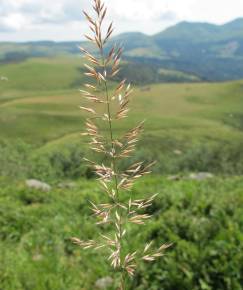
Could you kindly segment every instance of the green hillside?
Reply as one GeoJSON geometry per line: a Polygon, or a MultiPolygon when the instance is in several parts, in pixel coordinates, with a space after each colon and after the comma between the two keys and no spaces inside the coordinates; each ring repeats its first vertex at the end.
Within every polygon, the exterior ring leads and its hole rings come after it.
{"type": "MultiPolygon", "coordinates": [[[[157,166],[157,172],[177,172],[181,170],[197,170],[233,173],[243,172],[242,166],[243,118],[243,81],[223,83],[209,83],[155,84],[135,87],[134,95],[131,105],[132,113],[130,119],[116,126],[117,133],[134,125],[137,121],[146,119],[146,130],[139,147],[137,156],[144,155],[150,160],[158,157],[160,161],[157,166]]],[[[85,150],[85,142],[80,137],[84,116],[78,108],[83,101],[78,90],[84,80],[81,68],[82,58],[71,57],[59,58],[33,58],[20,63],[1,65],[1,73],[8,78],[8,81],[0,81],[0,135],[2,141],[10,143],[20,139],[33,147],[32,153],[27,157],[42,155],[47,159],[47,150],[51,158],[63,150],[69,157],[77,151],[85,150]],[[74,148],[69,148],[69,144],[73,144],[74,148]],[[75,150],[71,154],[70,150],[75,150]]],[[[178,73],[173,71],[163,70],[159,73],[166,75],[178,73]]],[[[8,156],[6,144],[2,148],[3,155],[8,156]]],[[[19,156],[26,156],[21,150],[15,153],[19,156]]],[[[7,156],[2,162],[9,164],[7,156]]]]}
{"type": "MultiPolygon", "coordinates": [[[[43,136],[38,133],[39,138],[33,140],[31,132],[33,129],[33,134],[36,129],[27,119],[35,119],[43,129],[39,118],[46,115],[45,122],[54,116],[69,120],[64,128],[51,123],[48,127],[49,140],[53,139],[53,135],[60,136],[61,131],[58,135],[58,128],[64,132],[79,131],[80,125],[76,120],[82,118],[81,112],[77,109],[81,101],[77,81],[82,82],[82,74],[79,70],[83,60],[74,58],[58,58],[52,59],[44,58],[42,59],[30,59],[23,63],[5,65],[1,67],[2,74],[7,76],[9,80],[1,83],[0,92],[1,128],[1,135],[9,139],[12,135],[37,142],[41,140],[43,136]],[[9,130],[13,122],[17,124],[13,130],[9,130]]],[[[133,118],[138,119],[148,118],[148,126],[150,133],[156,132],[158,123],[161,131],[172,123],[171,130],[183,127],[188,128],[200,126],[201,130],[198,134],[204,136],[203,131],[205,127],[208,135],[218,130],[224,134],[238,135],[242,134],[236,127],[230,125],[236,117],[242,113],[243,99],[241,95],[243,91],[243,85],[240,81],[233,83],[212,84],[208,83],[186,84],[161,84],[151,85],[145,90],[141,87],[136,88],[132,105],[133,109],[133,118]]],[[[168,73],[168,71],[161,71],[161,73],[168,73]]]]}
{"type": "MultiPolygon", "coordinates": [[[[131,193],[124,193],[139,199],[154,193],[159,193],[152,207],[143,211],[153,217],[144,229],[134,226],[128,227],[127,234],[131,241],[124,246],[133,253],[143,243],[153,239],[155,246],[172,242],[173,246],[167,251],[167,255],[152,264],[140,264],[129,290],[242,290],[243,280],[243,209],[243,81],[225,82],[203,82],[194,74],[163,67],[125,61],[122,65],[121,77],[127,75],[135,83],[129,118],[114,125],[114,136],[118,135],[145,119],[145,128],[134,157],[119,163],[121,168],[127,167],[132,162],[157,160],[151,176],[139,181],[131,193]],[[177,81],[191,81],[182,83],[177,81]],[[149,79],[150,72],[153,77],[149,79]]],[[[89,201],[105,202],[104,193],[93,179],[94,175],[83,158],[95,159],[100,165],[106,161],[91,153],[84,138],[79,134],[83,130],[85,114],[78,107],[84,103],[79,90],[86,80],[83,74],[83,59],[70,53],[62,54],[53,57],[28,57],[9,62],[2,62],[0,68],[0,259],[0,290],[96,290],[97,280],[108,276],[112,278],[112,285],[106,290],[114,290],[117,273],[110,271],[102,253],[82,251],[71,243],[70,237],[76,236],[82,239],[96,239],[100,232],[94,224],[89,207],[89,201]],[[28,188],[25,181],[32,178],[47,182],[51,187],[49,192],[28,188]]],[[[109,225],[102,225],[102,233],[110,233],[109,225]]],[[[110,83],[109,90],[114,88],[115,83],[110,83]]]]}
{"type": "Polygon", "coordinates": [[[188,40],[192,42],[203,43],[215,42],[224,41],[230,41],[238,38],[243,39],[243,33],[242,31],[243,27],[243,18],[239,18],[234,20],[223,25],[216,25],[208,23],[198,22],[189,22],[183,21],[174,26],[170,27],[164,31],[155,35],[155,38],[160,40],[165,39],[173,39],[188,40]]]}

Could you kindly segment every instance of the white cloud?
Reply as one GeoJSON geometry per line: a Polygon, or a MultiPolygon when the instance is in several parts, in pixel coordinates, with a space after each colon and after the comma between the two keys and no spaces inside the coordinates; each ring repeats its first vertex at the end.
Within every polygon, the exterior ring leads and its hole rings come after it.
{"type": "Polygon", "coordinates": [[[147,1],[135,0],[131,1],[129,0],[117,1],[114,5],[114,0],[108,0],[107,3],[111,8],[111,10],[112,14],[118,18],[118,19],[121,18],[125,20],[134,21],[144,21],[158,18],[161,12],[165,10],[166,9],[163,4],[163,1],[159,0],[151,0],[147,1]]]}
{"type": "MultiPolygon", "coordinates": [[[[52,39],[61,40],[80,39],[86,28],[83,23],[82,10],[91,8],[91,0],[0,0],[0,40],[13,40],[52,39]]],[[[182,20],[197,21],[207,21],[217,23],[222,23],[230,20],[234,18],[243,16],[243,0],[124,0],[120,1],[116,0],[106,0],[109,10],[109,15],[115,22],[117,28],[116,32],[119,33],[125,31],[139,31],[150,34],[158,32],[170,25],[182,20]]]]}
{"type": "Polygon", "coordinates": [[[8,26],[10,30],[19,30],[23,27],[29,24],[27,19],[20,13],[10,13],[10,14],[2,19],[3,25],[4,23],[7,28],[8,26]]]}

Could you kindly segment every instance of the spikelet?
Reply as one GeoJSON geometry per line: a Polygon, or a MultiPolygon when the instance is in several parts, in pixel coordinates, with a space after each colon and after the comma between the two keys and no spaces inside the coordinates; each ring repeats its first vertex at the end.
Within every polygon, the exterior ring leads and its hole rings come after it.
{"type": "Polygon", "coordinates": [[[121,57],[123,49],[120,47],[114,46],[107,51],[104,46],[111,36],[114,30],[112,21],[106,29],[104,20],[107,14],[107,9],[101,0],[93,0],[93,8],[95,16],[90,15],[84,11],[84,15],[88,22],[91,34],[85,35],[86,39],[97,47],[99,54],[93,54],[80,46],[80,50],[83,54],[86,61],[84,65],[86,70],[84,74],[90,79],[90,82],[84,84],[85,89],[80,90],[81,94],[91,105],[87,106],[79,106],[82,111],[93,117],[88,117],[85,123],[86,129],[82,136],[88,136],[90,149],[96,153],[103,155],[105,162],[101,164],[85,159],[96,175],[102,191],[107,195],[109,202],[98,204],[90,200],[90,208],[93,215],[97,220],[96,224],[99,225],[109,224],[113,229],[112,238],[101,233],[98,240],[90,240],[84,241],[77,238],[71,238],[72,242],[84,249],[103,250],[108,250],[107,259],[112,267],[121,272],[120,290],[125,290],[125,274],[131,277],[134,276],[139,261],[152,261],[164,255],[164,252],[171,244],[164,244],[156,250],[152,250],[152,241],[145,245],[144,249],[129,253],[125,253],[123,240],[128,233],[127,228],[128,224],[143,225],[152,217],[145,212],[152,204],[157,195],[156,193],[150,197],[138,200],[130,198],[127,202],[121,199],[121,194],[125,191],[131,191],[135,181],[139,178],[151,172],[151,168],[155,162],[146,165],[143,161],[135,163],[122,172],[119,168],[119,161],[124,158],[128,158],[134,153],[139,137],[143,130],[144,124],[143,121],[120,137],[115,136],[114,127],[114,122],[119,122],[128,116],[129,110],[130,96],[133,91],[130,84],[123,79],[111,92],[108,87],[109,82],[119,73],[120,69],[121,57]],[[102,133],[101,126],[101,122],[107,128],[108,134],[102,133]]]}

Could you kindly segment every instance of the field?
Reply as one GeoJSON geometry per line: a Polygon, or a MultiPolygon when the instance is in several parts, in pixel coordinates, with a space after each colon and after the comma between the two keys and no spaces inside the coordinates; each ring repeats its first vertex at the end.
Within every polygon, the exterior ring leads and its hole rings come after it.
{"type": "MultiPolygon", "coordinates": [[[[40,144],[47,141],[57,140],[70,133],[79,134],[81,129],[83,117],[78,107],[83,101],[78,90],[84,81],[80,68],[82,64],[82,59],[74,58],[38,59],[31,59],[20,63],[1,66],[1,75],[7,76],[9,80],[1,83],[0,92],[0,112],[1,118],[0,125],[2,138],[20,138],[31,143],[40,144]]],[[[242,138],[242,131],[243,81],[228,83],[207,83],[185,84],[158,84],[149,86],[145,88],[137,87],[132,104],[131,124],[137,120],[147,119],[146,132],[159,138],[168,134],[184,138],[190,136],[194,139],[206,138],[223,141],[233,139],[242,138]]]]}
{"type": "MultiPolygon", "coordinates": [[[[135,86],[129,119],[115,126],[116,135],[133,126],[140,120],[146,120],[144,133],[133,161],[141,158],[147,161],[158,159],[153,176],[138,183],[133,194],[138,197],[148,192],[160,192],[159,196],[152,210],[155,219],[140,234],[135,226],[136,234],[133,240],[132,249],[142,240],[146,241],[152,237],[156,243],[165,242],[174,242],[173,247],[168,251],[168,255],[152,266],[141,265],[131,289],[168,290],[243,290],[243,262],[243,219],[243,81],[217,83],[164,83],[135,86]],[[187,177],[190,172],[211,172],[213,177],[207,180],[191,180],[187,177]]],[[[80,137],[85,115],[78,109],[83,102],[79,90],[85,81],[82,67],[83,59],[75,56],[60,56],[53,58],[32,58],[19,62],[0,65],[0,75],[9,79],[0,81],[0,273],[0,290],[94,290],[96,279],[117,274],[109,272],[101,257],[96,254],[90,255],[72,246],[68,238],[74,235],[90,239],[96,231],[93,227],[87,202],[91,197],[96,200],[102,200],[97,184],[92,180],[92,174],[82,160],[83,155],[90,157],[85,140],[80,137]],[[28,178],[36,178],[49,183],[53,189],[48,193],[27,189],[24,181],[28,178]],[[60,188],[59,183],[71,180],[75,182],[74,188],[60,188]]],[[[165,71],[161,73],[180,74],[175,71],[165,71]]]]}
{"type": "MultiPolygon", "coordinates": [[[[243,132],[243,81],[223,83],[159,84],[135,87],[135,91],[131,106],[130,120],[116,126],[117,131],[131,127],[141,120],[146,120],[145,131],[137,153],[138,156],[145,155],[150,161],[156,157],[160,161],[155,169],[158,173],[176,173],[180,171],[211,171],[216,173],[239,174],[243,172],[242,152],[243,132]]],[[[80,137],[84,116],[79,109],[79,105],[84,103],[80,95],[79,89],[84,80],[82,68],[83,59],[76,57],[59,57],[55,58],[43,58],[29,59],[23,62],[3,65],[1,69],[1,75],[6,76],[9,80],[0,82],[0,125],[1,139],[12,144],[18,139],[31,146],[31,153],[28,146],[28,157],[46,155],[46,151],[53,152],[60,151],[60,147],[68,147],[72,144],[84,151],[85,143],[80,137]]],[[[8,156],[5,143],[4,149],[4,155],[8,156]]],[[[7,158],[1,162],[10,163],[7,158]]],[[[15,154],[23,155],[20,151],[15,154]]],[[[12,174],[16,177],[16,171],[12,174]]]]}

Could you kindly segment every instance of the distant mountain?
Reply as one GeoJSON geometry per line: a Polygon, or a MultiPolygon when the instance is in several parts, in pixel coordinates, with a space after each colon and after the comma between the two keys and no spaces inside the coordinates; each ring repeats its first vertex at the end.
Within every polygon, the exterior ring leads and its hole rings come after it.
{"type": "MultiPolygon", "coordinates": [[[[116,43],[121,43],[125,49],[124,56],[130,61],[171,70],[177,70],[197,76],[202,79],[211,81],[226,80],[230,80],[243,78],[243,18],[239,18],[223,25],[217,25],[206,23],[199,23],[181,22],[155,35],[151,36],[136,32],[132,33],[123,33],[113,38],[111,44],[116,43]]],[[[58,54],[75,54],[79,53],[78,48],[79,42],[65,42],[59,43],[53,42],[17,43],[0,43],[0,61],[4,62],[15,61],[26,58],[30,56],[52,56],[58,54]]],[[[81,44],[86,46],[86,43],[81,44]]]]}
{"type": "Polygon", "coordinates": [[[192,23],[184,21],[174,26],[170,27],[164,31],[155,35],[153,38],[158,42],[165,40],[183,40],[196,42],[207,41],[207,40],[212,38],[214,36],[212,35],[217,35],[219,31],[219,27],[215,25],[207,23],[192,23]]]}
{"type": "Polygon", "coordinates": [[[133,58],[140,62],[158,64],[168,69],[174,69],[183,71],[189,73],[195,74],[206,80],[230,80],[243,78],[243,18],[240,18],[223,25],[215,25],[207,23],[198,23],[182,22],[163,31],[153,36],[147,36],[146,45],[139,48],[136,42],[136,37],[129,47],[125,47],[125,56],[133,58]],[[150,41],[150,47],[147,45],[150,41]]]}
{"type": "Polygon", "coordinates": [[[239,18],[223,25],[216,25],[208,23],[192,22],[181,22],[174,26],[170,27],[162,32],[154,36],[157,41],[160,40],[172,39],[176,40],[185,40],[198,43],[225,41],[240,37],[243,38],[243,18],[239,18]]]}

